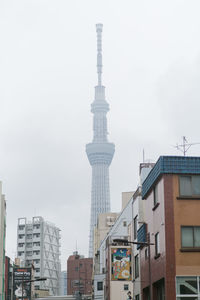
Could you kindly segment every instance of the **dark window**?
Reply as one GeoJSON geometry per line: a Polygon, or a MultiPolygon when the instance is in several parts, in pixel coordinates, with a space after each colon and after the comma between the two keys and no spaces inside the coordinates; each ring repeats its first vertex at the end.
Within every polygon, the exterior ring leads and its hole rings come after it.
{"type": "Polygon", "coordinates": [[[78,271],[80,269],[77,267],[75,267],[75,271],[78,271]]]}
{"type": "Polygon", "coordinates": [[[156,185],[153,190],[153,197],[154,205],[155,207],[158,202],[158,185],[156,185]]]}
{"type": "Polygon", "coordinates": [[[140,300],[140,295],[139,294],[135,296],[135,300],[140,300]]]}
{"type": "Polygon", "coordinates": [[[18,229],[19,227],[19,230],[23,230],[25,227],[25,225],[19,225],[18,229]]]}
{"type": "Polygon", "coordinates": [[[180,196],[200,196],[200,175],[195,175],[191,176],[187,175],[189,176],[180,176],[179,178],[179,182],[180,196]]]}
{"type": "Polygon", "coordinates": [[[128,284],[124,284],[124,290],[129,290],[129,285],[128,284]]]}
{"type": "Polygon", "coordinates": [[[149,259],[148,258],[148,248],[146,248],[145,251],[145,260],[149,259]]]}
{"type": "Polygon", "coordinates": [[[127,222],[125,221],[123,221],[123,226],[126,227],[127,226],[127,222]]]}
{"type": "Polygon", "coordinates": [[[135,257],[135,278],[139,277],[139,257],[137,254],[135,257]]]}
{"type": "Polygon", "coordinates": [[[200,226],[182,226],[181,229],[181,244],[182,248],[188,248],[186,247],[193,248],[200,248],[200,226]]]}
{"type": "Polygon", "coordinates": [[[137,215],[134,219],[134,239],[137,239],[137,215]]]}
{"type": "Polygon", "coordinates": [[[103,290],[103,282],[97,282],[97,289],[98,291],[103,290]]]}
{"type": "Polygon", "coordinates": [[[19,240],[20,239],[24,238],[26,236],[23,234],[19,234],[18,238],[19,236],[19,240]]]}
{"type": "Polygon", "coordinates": [[[157,256],[160,252],[159,237],[159,233],[156,233],[155,236],[155,256],[157,256]]]}

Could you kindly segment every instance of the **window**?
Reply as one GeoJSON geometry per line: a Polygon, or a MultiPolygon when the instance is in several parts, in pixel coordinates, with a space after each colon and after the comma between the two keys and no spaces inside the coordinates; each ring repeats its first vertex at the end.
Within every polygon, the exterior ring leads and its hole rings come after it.
{"type": "Polygon", "coordinates": [[[135,300],[140,300],[140,298],[139,294],[135,296],[135,300]]]}
{"type": "Polygon", "coordinates": [[[37,238],[40,237],[40,233],[34,233],[33,236],[33,238],[37,238]]]}
{"type": "Polygon", "coordinates": [[[75,267],[75,271],[78,271],[80,269],[77,267],[75,267]]]}
{"type": "Polygon", "coordinates": [[[157,204],[158,202],[158,185],[156,185],[153,190],[153,194],[154,208],[157,204]]]}
{"type": "Polygon", "coordinates": [[[124,284],[124,290],[129,290],[129,285],[128,284],[124,284]]]}
{"type": "Polygon", "coordinates": [[[19,239],[22,239],[26,236],[23,234],[19,234],[18,238],[19,236],[19,239]]]}
{"type": "Polygon", "coordinates": [[[19,225],[18,229],[19,227],[19,230],[23,230],[25,227],[25,225],[19,225]]]}
{"type": "Polygon", "coordinates": [[[184,248],[200,248],[200,226],[182,226],[181,229],[181,247],[184,248]]]}
{"type": "Polygon", "coordinates": [[[137,239],[137,215],[134,219],[134,240],[137,239]]]}
{"type": "Polygon", "coordinates": [[[123,221],[123,226],[126,227],[127,226],[127,222],[125,221],[123,221]]]}
{"type": "Polygon", "coordinates": [[[148,248],[145,248],[145,260],[149,259],[148,258],[148,248]]]}
{"type": "Polygon", "coordinates": [[[26,235],[27,239],[32,239],[32,234],[28,234],[26,235]]]}
{"type": "Polygon", "coordinates": [[[135,278],[139,277],[139,257],[137,254],[135,257],[135,278]]]}
{"type": "Polygon", "coordinates": [[[180,298],[180,300],[184,299],[185,300],[190,299],[194,300],[199,298],[197,297],[200,296],[199,283],[198,285],[199,277],[193,276],[189,276],[187,277],[176,277],[176,292],[177,298],[175,299],[179,300],[180,298]]]}
{"type": "Polygon", "coordinates": [[[103,282],[101,281],[99,282],[97,282],[97,289],[98,291],[103,290],[103,282]]]}
{"type": "Polygon", "coordinates": [[[200,196],[200,175],[195,175],[189,176],[189,175],[187,176],[180,176],[179,179],[179,186],[180,196],[200,196]]]}
{"type": "Polygon", "coordinates": [[[155,236],[155,257],[157,257],[160,253],[159,237],[159,233],[156,233],[155,236]]]}

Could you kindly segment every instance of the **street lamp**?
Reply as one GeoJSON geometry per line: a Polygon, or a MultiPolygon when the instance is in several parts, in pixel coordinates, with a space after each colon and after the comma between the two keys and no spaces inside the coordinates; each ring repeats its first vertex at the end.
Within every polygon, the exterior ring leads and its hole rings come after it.
{"type": "MultiPolygon", "coordinates": [[[[146,247],[148,247],[148,256],[149,272],[149,300],[151,300],[151,293],[152,295],[151,290],[151,269],[150,252],[150,245],[154,245],[154,243],[146,242],[139,242],[129,241],[126,239],[113,239],[113,242],[116,243],[121,243],[125,245],[132,244],[140,245],[146,247]]],[[[150,241],[150,237],[148,232],[148,241],[150,241]]]]}

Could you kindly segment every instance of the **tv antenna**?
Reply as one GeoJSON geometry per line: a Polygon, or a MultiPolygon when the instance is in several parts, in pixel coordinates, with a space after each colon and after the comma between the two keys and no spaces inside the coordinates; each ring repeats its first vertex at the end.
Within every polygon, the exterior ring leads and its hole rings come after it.
{"type": "Polygon", "coordinates": [[[183,136],[183,140],[182,144],[178,144],[178,142],[176,146],[173,146],[178,150],[182,152],[184,156],[186,156],[186,152],[188,151],[191,146],[195,145],[200,144],[200,143],[188,143],[188,142],[185,136],[183,136]]]}

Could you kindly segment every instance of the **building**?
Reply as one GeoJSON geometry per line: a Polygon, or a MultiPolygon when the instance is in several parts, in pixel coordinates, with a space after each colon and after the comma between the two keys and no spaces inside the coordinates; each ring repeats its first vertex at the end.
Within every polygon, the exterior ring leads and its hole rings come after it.
{"type": "Polygon", "coordinates": [[[61,271],[60,287],[60,295],[67,295],[67,271],[61,271]]]}
{"type": "Polygon", "coordinates": [[[126,299],[128,291],[132,291],[133,289],[132,276],[131,272],[132,268],[131,247],[130,246],[118,245],[112,241],[118,238],[123,238],[128,239],[129,235],[129,226],[132,220],[132,200],[133,192],[122,193],[122,207],[124,207],[110,228],[110,229],[104,238],[101,242],[98,250],[95,254],[94,263],[95,263],[94,272],[94,299],[102,299],[117,300],[126,299]],[[118,272],[120,265],[120,261],[122,262],[125,273],[118,272]],[[124,204],[129,197],[129,201],[125,207],[124,204]]]}
{"type": "Polygon", "coordinates": [[[69,257],[67,261],[67,295],[91,295],[92,293],[92,279],[93,263],[93,259],[91,258],[84,258],[84,256],[79,255],[77,251],[72,255],[70,256],[69,257]]]}
{"type": "Polygon", "coordinates": [[[154,244],[140,249],[141,285],[142,299],[161,300],[200,299],[200,195],[200,157],[161,156],[145,180],[142,185],[142,196],[144,204],[144,218],[147,228],[147,237],[146,241],[154,244]]]}
{"type": "Polygon", "coordinates": [[[95,226],[94,233],[94,254],[96,254],[99,248],[102,241],[105,237],[111,228],[114,224],[119,214],[117,213],[113,213],[109,212],[111,213],[103,213],[98,215],[97,225],[95,226]]]}
{"type": "Polygon", "coordinates": [[[13,278],[13,264],[11,262],[10,258],[6,256],[5,259],[5,300],[11,300],[12,298],[12,294],[13,278]]]}
{"type": "Polygon", "coordinates": [[[91,106],[91,111],[94,115],[93,120],[93,142],[86,145],[86,151],[90,164],[92,167],[92,180],[91,203],[90,228],[89,245],[89,257],[93,257],[93,230],[97,223],[97,218],[99,213],[105,213],[110,211],[110,199],[109,176],[109,167],[111,163],[114,153],[115,149],[114,143],[109,143],[107,137],[108,133],[107,126],[107,120],[106,115],[109,110],[109,106],[105,98],[105,88],[102,84],[102,49],[101,40],[102,30],[103,24],[96,24],[97,38],[97,64],[98,84],[95,88],[95,99],[91,106]]]}
{"type": "Polygon", "coordinates": [[[59,295],[60,262],[60,229],[53,224],[44,220],[41,216],[37,217],[33,217],[31,222],[24,218],[18,218],[17,237],[17,254],[21,262],[21,266],[28,267],[33,263],[35,268],[35,279],[39,278],[44,277],[48,279],[45,281],[41,281],[35,282],[35,290],[49,290],[50,295],[59,295]]]}
{"type": "Polygon", "coordinates": [[[6,206],[5,197],[2,193],[2,184],[0,181],[0,300],[4,300],[5,298],[5,293],[4,289],[5,283],[4,285],[5,277],[5,244],[6,226],[6,206]]]}

